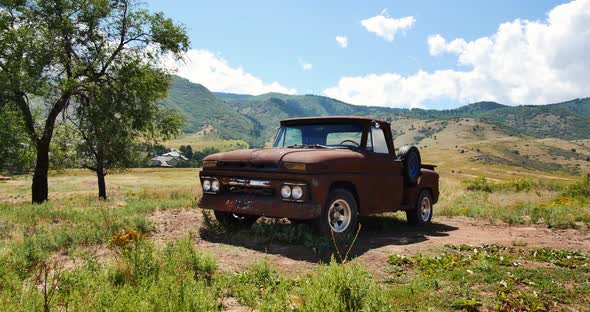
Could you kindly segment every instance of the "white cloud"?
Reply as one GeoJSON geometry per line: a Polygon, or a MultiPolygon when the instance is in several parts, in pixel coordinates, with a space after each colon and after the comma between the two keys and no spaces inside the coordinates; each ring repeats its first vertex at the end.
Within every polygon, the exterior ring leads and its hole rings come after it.
{"type": "Polygon", "coordinates": [[[299,59],[299,62],[303,70],[307,71],[312,69],[313,68],[313,64],[310,63],[303,60],[299,59]]]}
{"type": "Polygon", "coordinates": [[[439,71],[432,73],[428,73],[420,70],[417,74],[407,77],[402,76],[396,73],[374,74],[363,76],[341,78],[337,86],[325,89],[323,94],[350,103],[362,105],[401,107],[421,107],[424,101],[432,98],[443,97],[456,97],[457,91],[457,86],[454,79],[455,73],[452,71],[439,71]]]}
{"type": "Polygon", "coordinates": [[[434,56],[444,53],[451,53],[457,56],[457,63],[465,70],[440,70],[432,72],[420,71],[414,75],[403,76],[396,73],[370,74],[363,76],[341,78],[338,85],[324,90],[324,94],[345,101],[357,104],[404,107],[421,107],[445,98],[461,103],[485,100],[492,100],[507,104],[543,104],[563,101],[578,97],[590,96],[589,86],[590,50],[590,0],[577,0],[553,8],[545,21],[531,21],[519,19],[499,25],[495,34],[470,41],[460,38],[448,41],[440,35],[428,36],[429,53],[434,56]]]}
{"type": "Polygon", "coordinates": [[[379,15],[365,19],[361,21],[362,26],[364,26],[367,31],[372,32],[376,34],[381,37],[387,41],[392,42],[395,38],[396,34],[401,31],[404,31],[412,27],[417,20],[412,16],[403,17],[398,19],[390,17],[387,13],[386,9],[379,15]]]}
{"type": "Polygon", "coordinates": [[[167,67],[173,70],[176,74],[193,82],[202,84],[210,90],[218,92],[225,92],[257,95],[270,92],[278,92],[288,94],[296,94],[296,89],[286,87],[277,82],[268,83],[253,75],[244,71],[242,67],[231,67],[225,59],[206,50],[191,50],[186,53],[184,61],[177,62],[169,59],[165,63],[167,67]]]}
{"type": "Polygon", "coordinates": [[[338,44],[343,48],[346,48],[348,45],[348,38],[345,36],[338,35],[335,39],[338,44]]]}

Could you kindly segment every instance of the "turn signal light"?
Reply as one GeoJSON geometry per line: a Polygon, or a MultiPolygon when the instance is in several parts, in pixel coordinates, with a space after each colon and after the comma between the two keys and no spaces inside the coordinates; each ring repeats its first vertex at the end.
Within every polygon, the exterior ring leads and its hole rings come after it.
{"type": "Polygon", "coordinates": [[[305,171],[306,169],[306,164],[302,163],[284,163],[284,167],[290,170],[305,171]]]}

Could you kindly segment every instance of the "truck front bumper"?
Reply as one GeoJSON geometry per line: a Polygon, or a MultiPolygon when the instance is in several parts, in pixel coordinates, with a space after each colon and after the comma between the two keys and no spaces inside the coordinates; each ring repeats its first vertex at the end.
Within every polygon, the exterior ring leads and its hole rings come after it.
{"type": "Polygon", "coordinates": [[[282,218],[287,218],[299,220],[307,220],[316,218],[320,216],[322,208],[320,204],[316,204],[308,202],[296,202],[284,201],[275,197],[264,197],[246,194],[232,194],[224,193],[222,194],[203,194],[198,204],[200,208],[209,209],[220,211],[269,217],[282,218]]]}

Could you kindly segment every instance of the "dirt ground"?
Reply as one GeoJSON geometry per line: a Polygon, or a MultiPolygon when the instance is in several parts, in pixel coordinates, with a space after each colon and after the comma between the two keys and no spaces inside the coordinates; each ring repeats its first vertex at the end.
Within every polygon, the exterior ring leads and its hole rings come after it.
{"type": "MultiPolygon", "coordinates": [[[[422,228],[409,227],[390,217],[380,216],[361,219],[363,229],[349,256],[350,261],[358,263],[365,267],[377,277],[386,278],[387,272],[386,260],[392,254],[408,255],[432,252],[448,244],[467,244],[471,245],[498,244],[523,248],[544,247],[590,251],[590,232],[572,229],[564,230],[549,229],[543,226],[514,226],[460,217],[456,218],[434,217],[435,224],[422,228]],[[379,231],[374,231],[370,228],[375,224],[379,224],[379,231]]],[[[158,227],[152,238],[156,243],[163,243],[183,237],[190,232],[194,233],[197,247],[215,257],[222,271],[241,271],[250,265],[253,261],[266,259],[288,275],[305,274],[326,260],[325,256],[320,256],[311,249],[300,245],[289,245],[274,243],[260,243],[249,237],[248,232],[240,232],[231,239],[204,239],[199,237],[198,230],[202,223],[202,215],[200,209],[158,211],[149,217],[158,227]]]]}

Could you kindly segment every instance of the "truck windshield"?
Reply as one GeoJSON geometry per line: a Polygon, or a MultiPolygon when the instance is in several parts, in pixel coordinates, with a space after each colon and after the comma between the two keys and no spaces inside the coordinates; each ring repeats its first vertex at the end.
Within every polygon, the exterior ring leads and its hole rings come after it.
{"type": "Polygon", "coordinates": [[[273,146],[275,148],[282,148],[286,147],[295,148],[356,148],[360,147],[363,130],[361,125],[355,124],[307,124],[303,125],[296,125],[282,126],[279,130],[273,146]]]}

